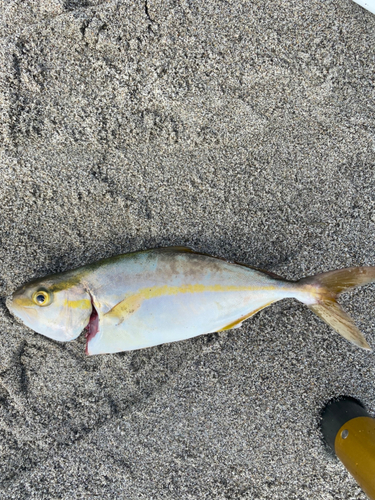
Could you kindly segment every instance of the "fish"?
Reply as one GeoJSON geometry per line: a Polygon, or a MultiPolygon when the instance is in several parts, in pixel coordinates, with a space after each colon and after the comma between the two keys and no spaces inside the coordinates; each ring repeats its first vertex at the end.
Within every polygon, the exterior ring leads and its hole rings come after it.
{"type": "Polygon", "coordinates": [[[300,301],[351,343],[366,350],[372,350],[363,335],[337,302],[337,296],[354,287],[375,281],[375,267],[354,267],[331,271],[303,278],[297,281],[290,281],[272,273],[205,254],[183,247],[166,247],[124,254],[109,258],[69,271],[34,280],[17,289],[6,301],[9,311],[26,326],[48,338],[63,342],[75,340],[86,328],[86,354],[93,355],[134,350],[187,339],[205,334],[238,328],[250,317],[279,300],[290,298],[300,301]]]}
{"type": "Polygon", "coordinates": [[[361,6],[374,14],[375,14],[375,0],[354,0],[357,4],[361,6]]]}

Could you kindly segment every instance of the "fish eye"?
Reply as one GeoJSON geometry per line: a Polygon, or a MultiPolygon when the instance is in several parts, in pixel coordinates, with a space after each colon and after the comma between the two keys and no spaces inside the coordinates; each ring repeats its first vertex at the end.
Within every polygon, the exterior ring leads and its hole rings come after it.
{"type": "Polygon", "coordinates": [[[32,298],[35,304],[39,305],[40,306],[45,306],[49,304],[50,302],[50,295],[47,291],[43,290],[40,290],[35,292],[34,293],[32,297],[32,298]]]}

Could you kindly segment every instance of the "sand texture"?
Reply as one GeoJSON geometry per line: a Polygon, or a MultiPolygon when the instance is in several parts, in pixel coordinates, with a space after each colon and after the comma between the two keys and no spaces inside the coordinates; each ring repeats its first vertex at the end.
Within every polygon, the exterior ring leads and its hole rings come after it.
{"type": "MultiPolygon", "coordinates": [[[[269,270],[290,279],[348,266],[375,265],[375,113],[374,75],[375,17],[350,0],[153,1],[9,0],[0,5],[0,97],[1,123],[0,208],[0,499],[4,499],[287,500],[362,500],[366,498],[344,467],[324,449],[317,424],[321,406],[334,395],[346,394],[363,400],[372,415],[375,411],[375,355],[351,346],[297,301],[285,300],[265,309],[238,329],[140,351],[93,357],[84,355],[84,337],[64,345],[38,335],[14,320],[5,307],[5,297],[30,279],[73,268],[118,253],[169,245],[187,245],[204,252],[269,270]]],[[[343,296],[341,301],[375,349],[375,286],[366,286],[343,296]]]]}

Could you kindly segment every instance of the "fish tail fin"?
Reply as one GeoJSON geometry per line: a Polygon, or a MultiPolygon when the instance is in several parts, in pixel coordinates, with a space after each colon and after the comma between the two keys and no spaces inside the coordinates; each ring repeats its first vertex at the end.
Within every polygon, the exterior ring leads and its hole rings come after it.
{"type": "Polygon", "coordinates": [[[375,281],[375,267],[354,267],[333,271],[331,271],[302,279],[297,283],[308,292],[308,298],[305,303],[310,309],[347,340],[357,346],[370,351],[371,349],[363,335],[356,326],[351,318],[341,307],[336,300],[341,293],[354,287],[370,283],[375,281]]]}

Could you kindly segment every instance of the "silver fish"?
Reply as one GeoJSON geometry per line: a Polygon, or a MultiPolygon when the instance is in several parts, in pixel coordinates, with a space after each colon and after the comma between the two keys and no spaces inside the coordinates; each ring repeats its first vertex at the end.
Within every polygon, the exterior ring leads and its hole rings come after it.
{"type": "Polygon", "coordinates": [[[368,344],[349,316],[342,310],[336,300],[340,293],[353,287],[375,281],[375,267],[357,267],[327,272],[293,282],[263,271],[243,265],[229,262],[182,247],[171,247],[126,254],[107,259],[67,272],[53,275],[28,283],[16,291],[6,302],[11,313],[36,332],[59,341],[70,341],[78,337],[87,326],[87,338],[86,351],[89,355],[133,350],[186,339],[200,335],[240,327],[242,322],[269,305],[285,298],[294,298],[302,302],[350,342],[364,349],[370,349],[368,344]]]}

